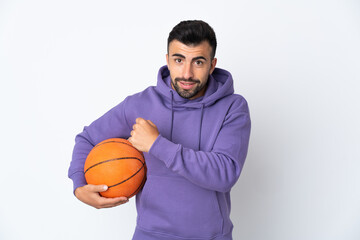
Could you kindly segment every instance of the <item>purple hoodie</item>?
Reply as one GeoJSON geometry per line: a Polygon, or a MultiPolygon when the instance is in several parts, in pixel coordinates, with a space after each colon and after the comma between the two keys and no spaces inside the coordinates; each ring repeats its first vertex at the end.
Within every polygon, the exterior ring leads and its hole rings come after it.
{"type": "Polygon", "coordinates": [[[117,137],[128,139],[136,118],[140,117],[151,120],[157,127],[160,133],[148,153],[144,153],[147,166],[147,180],[142,191],[136,195],[137,216],[137,225],[133,240],[227,240],[232,239],[232,223],[230,219],[230,190],[239,178],[247,153],[250,131],[250,121],[249,112],[246,100],[241,96],[234,93],[232,76],[229,72],[222,69],[216,68],[208,81],[208,86],[204,96],[193,100],[184,99],[171,88],[169,70],[164,66],[159,70],[157,86],[152,86],[139,93],[128,97],[122,102],[85,128],[83,132],[77,135],[71,164],[69,170],[69,177],[73,180],[75,189],[86,184],[83,171],[85,159],[93,146],[105,139],[117,137]]]}

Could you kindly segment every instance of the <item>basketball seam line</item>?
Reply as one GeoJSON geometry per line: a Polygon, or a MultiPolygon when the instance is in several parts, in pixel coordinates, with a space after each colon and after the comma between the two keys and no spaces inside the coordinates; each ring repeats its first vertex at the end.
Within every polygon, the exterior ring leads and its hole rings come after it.
{"type": "Polygon", "coordinates": [[[131,147],[143,155],[143,153],[141,152],[132,145],[125,142],[118,141],[114,140],[110,141],[108,141],[106,142],[100,143],[94,146],[94,148],[95,148],[104,144],[109,143],[118,143],[127,145],[131,147]]]}
{"type": "Polygon", "coordinates": [[[141,160],[141,159],[134,157],[124,157],[122,158],[116,158],[107,160],[100,162],[99,162],[91,166],[84,171],[84,173],[85,175],[88,171],[96,166],[97,166],[101,164],[113,161],[122,160],[131,159],[135,159],[139,161],[144,165],[144,164],[141,160]]]}
{"type": "Polygon", "coordinates": [[[144,168],[144,165],[142,165],[142,167],[136,172],[131,176],[124,180],[120,182],[110,186],[107,187],[110,188],[111,188],[121,184],[127,181],[133,177],[138,173],[144,168]]]}
{"type": "Polygon", "coordinates": [[[144,177],[142,181],[142,182],[138,187],[128,198],[130,198],[136,194],[134,193],[136,193],[144,186],[146,179],[146,177],[144,177]]]}

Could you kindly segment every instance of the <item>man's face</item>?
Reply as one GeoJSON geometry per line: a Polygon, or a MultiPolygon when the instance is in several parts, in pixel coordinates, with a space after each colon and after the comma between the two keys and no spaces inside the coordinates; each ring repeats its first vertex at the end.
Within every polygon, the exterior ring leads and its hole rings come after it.
{"type": "Polygon", "coordinates": [[[194,99],[203,96],[206,90],[206,84],[210,75],[216,66],[217,58],[211,59],[212,49],[208,41],[204,41],[197,45],[186,45],[174,39],[169,45],[168,55],[166,55],[167,65],[170,72],[171,82],[172,88],[176,90],[181,97],[189,99],[194,99]]]}

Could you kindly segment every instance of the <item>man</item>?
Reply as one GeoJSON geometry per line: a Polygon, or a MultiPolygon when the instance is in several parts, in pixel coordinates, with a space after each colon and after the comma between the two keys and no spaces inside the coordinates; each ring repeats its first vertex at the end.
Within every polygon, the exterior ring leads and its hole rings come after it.
{"type": "Polygon", "coordinates": [[[169,35],[168,42],[167,65],[160,68],[156,87],[150,87],[142,92],[128,97],[118,105],[87,127],[76,138],[72,161],[69,170],[69,177],[73,180],[75,194],[78,199],[96,208],[113,207],[129,201],[124,197],[112,198],[103,198],[98,193],[107,190],[106,186],[87,185],[83,172],[84,162],[92,147],[103,140],[115,137],[126,138],[139,150],[144,152],[147,168],[147,180],[142,191],[137,194],[136,201],[138,216],[133,240],[171,240],[180,239],[227,240],[232,239],[232,223],[230,219],[230,190],[239,178],[247,153],[250,131],[250,118],[246,100],[241,96],[234,93],[232,76],[229,72],[215,67],[217,61],[215,57],[216,47],[216,38],[213,29],[204,21],[183,21],[173,28],[169,35]]]}

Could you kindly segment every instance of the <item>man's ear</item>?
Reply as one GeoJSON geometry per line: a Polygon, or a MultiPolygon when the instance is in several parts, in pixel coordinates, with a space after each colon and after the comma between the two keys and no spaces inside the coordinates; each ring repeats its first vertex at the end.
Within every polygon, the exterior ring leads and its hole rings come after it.
{"type": "Polygon", "coordinates": [[[168,68],[169,66],[169,56],[170,55],[166,54],[166,61],[168,68]]]}
{"type": "Polygon", "coordinates": [[[214,70],[216,66],[217,62],[217,58],[213,58],[215,59],[212,59],[211,64],[210,73],[211,75],[214,70]]]}

